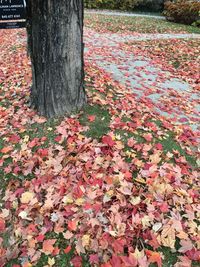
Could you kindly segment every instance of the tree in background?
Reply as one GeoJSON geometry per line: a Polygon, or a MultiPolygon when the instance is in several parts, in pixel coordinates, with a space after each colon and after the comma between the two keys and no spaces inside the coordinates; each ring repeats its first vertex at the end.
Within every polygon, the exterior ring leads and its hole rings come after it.
{"type": "Polygon", "coordinates": [[[85,0],[85,4],[86,8],[98,8],[107,9],[105,8],[111,9],[115,9],[130,10],[134,9],[137,5],[143,1],[143,0],[108,0],[85,0]]]}
{"type": "Polygon", "coordinates": [[[153,11],[159,11],[163,10],[164,6],[164,4],[165,0],[142,0],[140,4],[139,3],[139,8],[140,10],[153,11]]]}
{"type": "Polygon", "coordinates": [[[193,24],[197,26],[199,25],[200,13],[200,1],[198,0],[176,0],[172,1],[166,1],[165,5],[165,9],[164,14],[168,20],[176,22],[191,25],[189,24],[195,23],[193,24]]]}
{"type": "Polygon", "coordinates": [[[136,8],[140,9],[141,11],[145,9],[145,10],[156,11],[162,10],[164,5],[164,0],[120,0],[85,0],[85,5],[87,8],[91,8],[114,9],[119,9],[132,11],[133,10],[136,8]]]}
{"type": "Polygon", "coordinates": [[[84,87],[84,74],[83,51],[83,0],[58,0],[54,1],[44,0],[29,0],[27,7],[27,21],[28,43],[32,66],[32,75],[31,104],[42,115],[49,117],[53,117],[71,113],[80,109],[86,103],[86,97],[84,87]]]}

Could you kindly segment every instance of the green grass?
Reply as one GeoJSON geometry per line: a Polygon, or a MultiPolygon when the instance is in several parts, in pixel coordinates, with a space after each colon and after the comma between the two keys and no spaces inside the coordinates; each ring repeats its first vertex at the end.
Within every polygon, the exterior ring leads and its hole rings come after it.
{"type": "Polygon", "coordinates": [[[181,63],[177,60],[176,60],[172,62],[173,67],[177,69],[179,68],[181,63]]]}
{"type": "MultiPolygon", "coordinates": [[[[174,133],[169,131],[168,131],[165,136],[164,138],[157,138],[155,135],[153,139],[153,144],[157,144],[158,143],[162,144],[164,154],[167,154],[167,152],[174,154],[174,151],[178,151],[179,152],[181,156],[185,157],[187,161],[193,168],[198,168],[196,160],[193,156],[188,155],[186,152],[175,139],[174,133]]],[[[133,137],[137,142],[138,144],[142,143],[146,143],[145,139],[141,136],[141,135],[145,133],[144,131],[140,130],[135,133],[131,133],[123,130],[116,130],[115,133],[116,135],[120,135],[121,136],[121,140],[125,145],[125,151],[130,151],[131,149],[126,145],[129,138],[133,137]]],[[[140,157],[140,153],[137,153],[137,157],[140,157]]]]}
{"type": "Polygon", "coordinates": [[[196,33],[200,33],[200,28],[194,26],[190,26],[171,22],[154,18],[138,17],[125,17],[111,16],[103,15],[89,14],[85,14],[85,26],[89,28],[93,28],[98,31],[107,30],[113,32],[119,32],[123,33],[127,31],[142,33],[196,33]]]}
{"type": "Polygon", "coordinates": [[[83,113],[80,118],[80,123],[85,126],[87,126],[89,127],[88,131],[85,132],[85,135],[94,139],[99,139],[109,131],[110,115],[108,111],[108,110],[105,109],[98,105],[94,105],[94,106],[87,105],[84,109],[83,113]],[[89,121],[88,116],[90,116],[93,115],[95,116],[95,120],[92,122],[89,121]]]}
{"type": "Polygon", "coordinates": [[[13,265],[17,264],[16,265],[21,263],[16,259],[13,259],[15,260],[12,260],[7,263],[6,263],[5,267],[13,267],[13,265]]]}
{"type": "Polygon", "coordinates": [[[197,167],[196,159],[193,157],[187,154],[185,150],[180,146],[174,138],[174,133],[170,132],[168,132],[166,136],[166,138],[156,140],[162,144],[164,152],[166,153],[169,152],[177,151],[181,154],[180,155],[185,157],[188,163],[190,163],[191,166],[196,167],[197,167]]]}

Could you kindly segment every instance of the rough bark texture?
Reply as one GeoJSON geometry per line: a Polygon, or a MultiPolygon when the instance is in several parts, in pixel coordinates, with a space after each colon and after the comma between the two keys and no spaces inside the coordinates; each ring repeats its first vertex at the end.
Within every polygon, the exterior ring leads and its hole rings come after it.
{"type": "Polygon", "coordinates": [[[80,109],[86,101],[84,86],[83,42],[83,0],[29,0],[27,8],[27,22],[28,44],[32,65],[32,76],[31,102],[32,106],[38,110],[39,114],[49,117],[53,117],[71,113],[80,109]]]}

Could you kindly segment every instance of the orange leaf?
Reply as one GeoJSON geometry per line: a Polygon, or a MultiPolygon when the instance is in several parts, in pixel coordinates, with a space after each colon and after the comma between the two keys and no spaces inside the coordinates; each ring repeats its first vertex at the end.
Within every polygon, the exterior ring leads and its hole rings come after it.
{"type": "Polygon", "coordinates": [[[146,250],[146,253],[149,259],[149,262],[152,263],[157,263],[158,267],[162,267],[162,258],[160,254],[160,253],[148,250],[146,250]]]}
{"type": "Polygon", "coordinates": [[[73,220],[74,221],[69,221],[68,224],[68,229],[72,231],[76,231],[77,227],[77,221],[73,220]]]}
{"type": "Polygon", "coordinates": [[[5,154],[13,150],[14,149],[10,146],[6,146],[8,147],[5,147],[1,149],[1,153],[5,154]]]}
{"type": "Polygon", "coordinates": [[[113,183],[113,178],[111,177],[106,177],[105,180],[108,185],[114,184],[113,183]]]}
{"type": "Polygon", "coordinates": [[[88,119],[90,122],[94,122],[96,118],[96,116],[94,115],[90,115],[89,117],[88,115],[88,119]]]}
{"type": "Polygon", "coordinates": [[[47,255],[52,254],[52,253],[54,250],[53,244],[54,245],[56,241],[56,239],[48,239],[50,240],[45,240],[43,243],[42,251],[47,255]]]}

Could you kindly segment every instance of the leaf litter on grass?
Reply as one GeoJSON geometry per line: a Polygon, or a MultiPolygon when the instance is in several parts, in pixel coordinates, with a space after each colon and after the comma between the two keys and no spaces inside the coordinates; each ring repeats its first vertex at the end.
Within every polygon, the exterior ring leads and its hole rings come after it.
{"type": "Polygon", "coordinates": [[[198,154],[190,148],[197,145],[194,133],[188,127],[174,125],[171,120],[155,114],[144,101],[139,102],[135,100],[131,91],[113,80],[94,63],[86,62],[87,81],[89,105],[84,112],[56,122],[50,125],[27,106],[27,102],[31,77],[29,63],[25,55],[25,46],[22,40],[26,36],[22,30],[19,38],[18,31],[11,31],[8,35],[1,31],[0,45],[2,49],[1,58],[1,101],[8,100],[7,106],[0,107],[1,133],[0,131],[1,142],[0,161],[2,180],[7,179],[6,187],[1,190],[2,200],[0,214],[0,266],[15,266],[66,266],[100,266],[104,267],[117,266],[149,266],[153,263],[160,267],[168,260],[164,248],[178,255],[177,267],[186,262],[189,266],[200,258],[199,221],[199,175],[196,164],[198,154]],[[174,145],[167,148],[164,142],[169,136],[169,131],[174,145]],[[36,124],[40,125],[42,130],[36,137],[37,129],[36,124]],[[17,41],[16,50],[9,48],[17,41]],[[95,126],[99,128],[100,136],[95,131],[95,126]],[[187,160],[189,155],[194,161],[187,160]],[[10,56],[15,59],[10,62],[10,56]]]}
{"type": "Polygon", "coordinates": [[[85,14],[85,26],[94,30],[101,33],[109,32],[112,33],[124,33],[128,34],[141,33],[200,33],[200,29],[197,27],[180,24],[167,21],[154,18],[138,17],[129,17],[111,16],[95,14],[85,14]]]}

